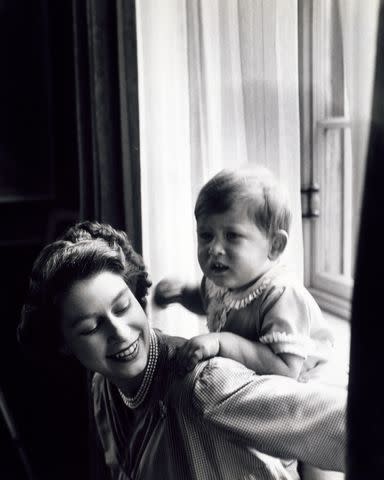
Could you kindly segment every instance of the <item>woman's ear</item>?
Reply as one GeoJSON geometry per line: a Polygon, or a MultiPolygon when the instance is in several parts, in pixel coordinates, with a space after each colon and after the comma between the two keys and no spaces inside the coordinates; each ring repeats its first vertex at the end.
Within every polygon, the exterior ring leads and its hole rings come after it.
{"type": "Polygon", "coordinates": [[[274,235],[270,243],[270,249],[269,253],[268,258],[273,261],[277,259],[282,253],[285,249],[287,244],[288,238],[288,233],[284,230],[278,230],[274,235]]]}

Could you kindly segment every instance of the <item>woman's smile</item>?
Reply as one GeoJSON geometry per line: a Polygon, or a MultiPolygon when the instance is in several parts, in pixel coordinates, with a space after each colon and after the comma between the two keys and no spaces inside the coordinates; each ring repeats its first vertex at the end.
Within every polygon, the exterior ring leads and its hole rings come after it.
{"type": "Polygon", "coordinates": [[[139,336],[136,340],[127,347],[121,349],[115,353],[108,355],[107,354],[107,358],[112,360],[119,361],[130,361],[136,358],[137,355],[139,350],[139,342],[140,338],[139,336]]]}

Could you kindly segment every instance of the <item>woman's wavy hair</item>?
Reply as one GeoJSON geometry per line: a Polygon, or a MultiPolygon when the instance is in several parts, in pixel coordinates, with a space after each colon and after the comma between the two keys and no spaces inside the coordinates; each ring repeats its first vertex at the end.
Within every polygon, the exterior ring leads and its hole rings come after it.
{"type": "Polygon", "coordinates": [[[138,300],[143,309],[145,309],[148,290],[151,285],[142,257],[133,248],[125,232],[115,229],[109,225],[96,222],[86,221],[77,224],[68,229],[60,239],[44,247],[35,261],[31,272],[26,301],[22,308],[21,319],[17,331],[18,341],[26,352],[36,357],[40,353],[58,353],[61,345],[61,338],[58,309],[58,300],[74,282],[88,278],[104,271],[109,271],[120,275],[138,300]]]}

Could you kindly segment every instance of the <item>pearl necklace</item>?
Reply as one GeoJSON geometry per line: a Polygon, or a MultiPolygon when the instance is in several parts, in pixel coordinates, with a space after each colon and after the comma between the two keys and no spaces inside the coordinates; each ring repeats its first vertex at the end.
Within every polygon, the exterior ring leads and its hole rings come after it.
{"type": "Polygon", "coordinates": [[[156,335],[153,329],[150,329],[150,342],[149,349],[148,360],[143,380],[136,394],[132,397],[127,397],[118,387],[118,391],[123,401],[126,406],[133,409],[138,407],[145,399],[152,381],[158,358],[158,340],[156,335]]]}

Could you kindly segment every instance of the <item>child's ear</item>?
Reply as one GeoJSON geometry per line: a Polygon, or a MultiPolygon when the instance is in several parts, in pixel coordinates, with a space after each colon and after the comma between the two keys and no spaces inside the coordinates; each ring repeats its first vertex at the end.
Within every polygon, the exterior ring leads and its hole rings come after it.
{"type": "Polygon", "coordinates": [[[278,230],[274,235],[270,243],[270,249],[268,257],[272,261],[277,259],[285,249],[287,244],[288,238],[288,233],[284,230],[278,230]]]}

